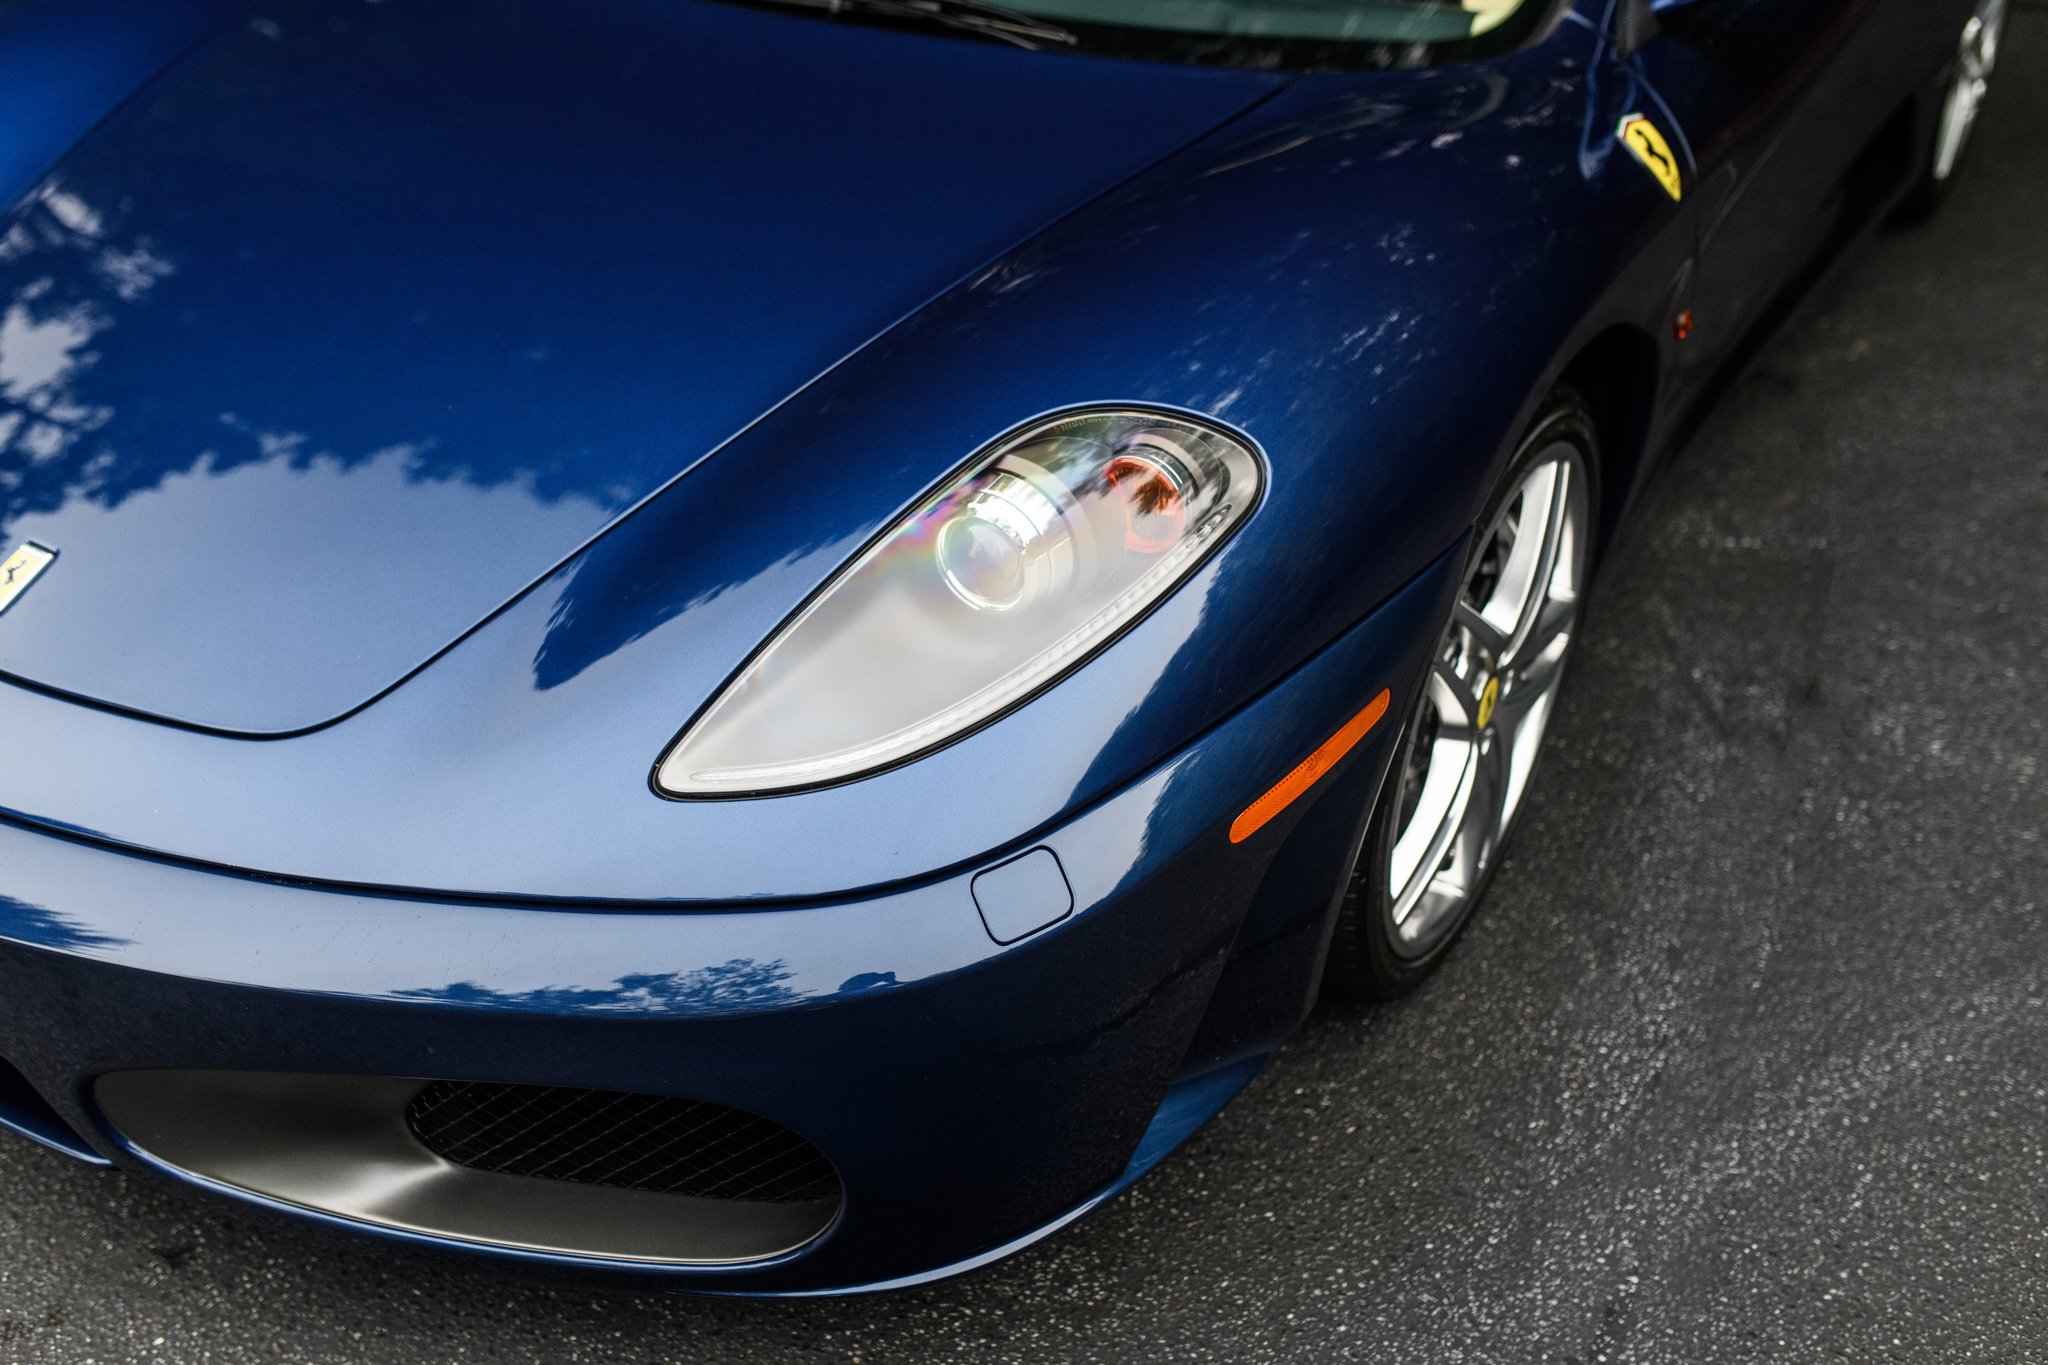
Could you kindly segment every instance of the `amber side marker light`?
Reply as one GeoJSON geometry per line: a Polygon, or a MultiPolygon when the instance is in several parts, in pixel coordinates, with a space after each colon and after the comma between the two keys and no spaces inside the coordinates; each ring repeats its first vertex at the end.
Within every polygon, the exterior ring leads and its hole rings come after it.
{"type": "Polygon", "coordinates": [[[1307,791],[1377,725],[1384,715],[1390,702],[1390,693],[1383,689],[1371,702],[1280,781],[1244,810],[1232,823],[1229,834],[1231,844],[1242,843],[1307,791]]]}

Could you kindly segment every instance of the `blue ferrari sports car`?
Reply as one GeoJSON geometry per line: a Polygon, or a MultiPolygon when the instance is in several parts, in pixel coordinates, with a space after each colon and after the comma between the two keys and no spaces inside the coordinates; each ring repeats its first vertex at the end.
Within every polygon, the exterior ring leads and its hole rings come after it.
{"type": "Polygon", "coordinates": [[[72,1156],[335,1235],[573,1278],[724,1293],[799,1294],[899,1287],[978,1267],[1043,1237],[1129,1186],[1231,1099],[1326,992],[1383,1001],[1413,989],[1452,950],[1526,804],[1593,574],[1672,452],[1818,276],[1874,223],[1937,207],[1958,171],[1995,64],[2007,0],[91,0],[0,0],[0,923],[0,1124],[72,1156]]]}

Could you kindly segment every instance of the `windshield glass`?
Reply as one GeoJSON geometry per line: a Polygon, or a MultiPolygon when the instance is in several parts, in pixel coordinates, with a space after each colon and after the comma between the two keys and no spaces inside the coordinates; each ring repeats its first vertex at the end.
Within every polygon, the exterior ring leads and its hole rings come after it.
{"type": "Polygon", "coordinates": [[[938,28],[990,41],[1155,60],[1268,68],[1319,69],[1426,65],[1510,52],[1535,40],[1563,11],[1569,0],[727,0],[840,21],[894,27],[938,28]]]}
{"type": "Polygon", "coordinates": [[[1135,57],[1255,67],[1343,68],[1423,65],[1514,51],[1539,35],[1563,8],[1554,0],[1003,0],[1010,10],[1071,29],[1081,48],[1135,57]]]}
{"type": "Polygon", "coordinates": [[[1499,27],[1524,5],[1525,0],[1059,0],[1005,0],[1010,9],[1056,21],[1209,36],[1235,36],[1318,42],[1437,43],[1470,40],[1499,27]]]}

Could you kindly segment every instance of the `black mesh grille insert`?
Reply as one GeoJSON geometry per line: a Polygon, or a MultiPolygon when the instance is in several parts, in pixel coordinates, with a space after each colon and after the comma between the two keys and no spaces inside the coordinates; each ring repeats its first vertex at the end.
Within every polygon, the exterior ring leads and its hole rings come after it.
{"type": "Polygon", "coordinates": [[[707,1102],[634,1093],[528,1085],[435,1080],[411,1101],[406,1116],[411,1130],[427,1148],[451,1162],[486,1171],[720,1199],[783,1203],[837,1198],[840,1186],[834,1169],[814,1146],[779,1124],[746,1112],[707,1102]]]}

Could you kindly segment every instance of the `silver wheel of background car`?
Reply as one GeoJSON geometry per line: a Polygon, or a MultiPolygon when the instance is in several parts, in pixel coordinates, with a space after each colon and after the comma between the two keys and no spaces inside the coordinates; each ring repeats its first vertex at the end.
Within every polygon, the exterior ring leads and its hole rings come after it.
{"type": "Polygon", "coordinates": [[[1559,689],[1565,661],[1577,632],[1591,534],[1589,482],[1580,446],[1560,439],[1537,454],[1492,519],[1479,533],[1458,601],[1409,725],[1395,789],[1394,840],[1386,863],[1388,934],[1395,952],[1405,958],[1426,957],[1462,922],[1520,808],[1559,689]]]}
{"type": "Polygon", "coordinates": [[[2000,52],[2009,0],[1981,0],[1967,23],[1960,42],[1956,72],[1943,105],[1937,130],[1932,171],[1936,181],[1946,181],[1953,175],[1979,117],[2000,52]]]}

